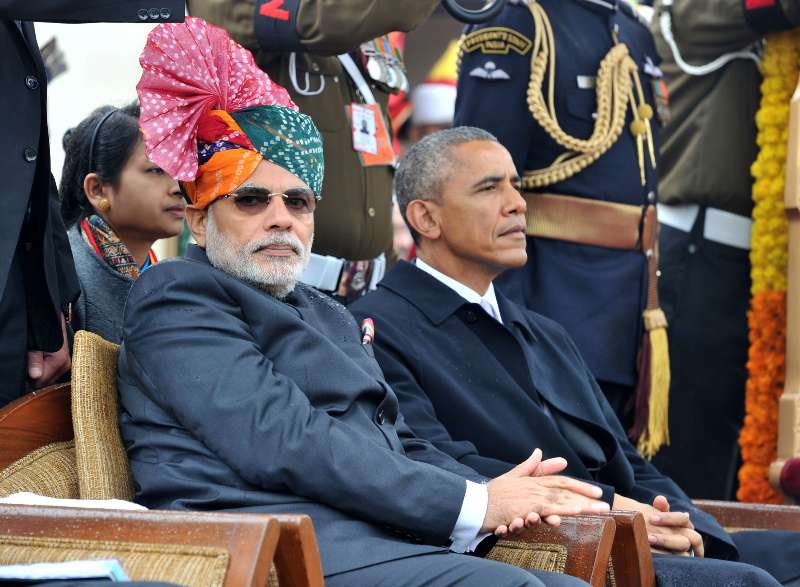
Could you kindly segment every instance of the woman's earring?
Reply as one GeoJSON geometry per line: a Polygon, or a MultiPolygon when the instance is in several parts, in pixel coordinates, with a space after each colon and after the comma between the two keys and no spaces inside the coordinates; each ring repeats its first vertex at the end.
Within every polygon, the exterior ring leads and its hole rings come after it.
{"type": "Polygon", "coordinates": [[[105,196],[98,201],[97,207],[100,211],[104,212],[108,210],[110,207],[110,203],[109,201],[105,196]]]}

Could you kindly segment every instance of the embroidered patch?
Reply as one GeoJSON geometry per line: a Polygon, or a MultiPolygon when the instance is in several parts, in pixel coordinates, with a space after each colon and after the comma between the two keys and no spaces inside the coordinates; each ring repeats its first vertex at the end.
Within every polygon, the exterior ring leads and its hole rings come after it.
{"type": "Polygon", "coordinates": [[[483,54],[500,55],[507,55],[512,50],[521,55],[528,53],[532,46],[532,41],[515,30],[505,27],[489,27],[472,32],[463,39],[462,46],[464,52],[469,53],[478,50],[483,54]]]}
{"type": "Polygon", "coordinates": [[[504,70],[497,68],[494,62],[488,61],[481,67],[477,67],[470,71],[470,76],[489,80],[507,80],[511,78],[504,70]]]}

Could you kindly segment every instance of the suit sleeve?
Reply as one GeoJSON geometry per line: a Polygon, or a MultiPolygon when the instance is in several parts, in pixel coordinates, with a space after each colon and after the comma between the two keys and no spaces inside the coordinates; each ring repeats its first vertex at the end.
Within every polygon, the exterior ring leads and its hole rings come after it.
{"type": "Polygon", "coordinates": [[[374,342],[375,355],[387,381],[398,396],[401,413],[414,435],[429,442],[437,449],[471,470],[476,471],[487,478],[493,478],[509,471],[514,465],[503,461],[479,455],[476,446],[468,441],[460,441],[452,438],[446,428],[439,420],[434,407],[422,385],[422,370],[426,362],[416,355],[414,342],[410,337],[406,337],[392,322],[384,319],[376,319],[376,332],[379,333],[374,342]]]}
{"type": "Polygon", "coordinates": [[[91,22],[144,22],[152,24],[158,22],[179,22],[183,20],[185,8],[184,2],[179,0],[77,0],[0,0],[0,20],[17,20],[72,23],[91,22]],[[158,19],[152,19],[146,13],[142,19],[142,10],[157,10],[158,19]]]}
{"type": "Polygon", "coordinates": [[[239,306],[213,274],[184,267],[177,269],[165,267],[134,284],[125,307],[124,351],[135,370],[141,389],[247,482],[265,489],[295,494],[342,510],[360,519],[405,530],[434,543],[446,544],[459,514],[466,487],[464,478],[426,463],[413,460],[371,440],[322,409],[315,408],[295,382],[274,369],[272,361],[262,353],[239,306]]]}
{"type": "Polygon", "coordinates": [[[635,485],[630,495],[625,496],[643,503],[651,504],[657,495],[663,495],[669,500],[671,510],[688,512],[697,531],[703,534],[708,554],[719,558],[732,558],[735,552],[735,547],[729,536],[713,517],[701,511],[694,506],[691,500],[673,480],[663,474],[641,455],[629,439],[617,417],[595,379],[584,362],[577,348],[568,335],[564,332],[565,344],[572,348],[576,362],[582,365],[588,382],[592,388],[611,431],[616,438],[624,454],[634,471],[635,485]]]}
{"type": "Polygon", "coordinates": [[[204,18],[228,30],[243,44],[251,49],[256,45],[269,52],[303,51],[324,55],[335,55],[353,50],[362,43],[393,31],[410,31],[426,20],[438,4],[438,0],[404,0],[401,7],[397,0],[271,0],[189,0],[190,14],[204,18]]]}
{"type": "Polygon", "coordinates": [[[61,217],[56,185],[54,179],[51,174],[50,179],[50,191],[49,212],[52,228],[53,248],[55,253],[61,309],[65,308],[68,304],[76,301],[80,295],[81,291],[79,280],[76,271],[69,241],[67,237],[66,230],[61,217]]]}
{"type": "MultiPolygon", "coordinates": [[[[672,32],[684,58],[690,60],[703,60],[708,61],[727,53],[740,50],[750,45],[769,33],[800,26],[800,2],[796,0],[768,0],[760,4],[765,6],[752,10],[745,10],[745,0],[707,0],[701,3],[694,0],[674,0],[671,8],[672,18],[672,32]],[[774,11],[768,14],[759,11],[774,11]]],[[[655,17],[652,24],[655,34],[660,35],[660,14],[664,10],[663,1],[658,1],[655,6],[655,17]]]]}

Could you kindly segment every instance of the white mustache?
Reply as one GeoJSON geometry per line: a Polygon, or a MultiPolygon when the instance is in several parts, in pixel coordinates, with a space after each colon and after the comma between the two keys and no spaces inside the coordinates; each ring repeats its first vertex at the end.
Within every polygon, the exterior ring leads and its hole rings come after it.
{"type": "Polygon", "coordinates": [[[290,246],[295,254],[302,256],[305,251],[303,244],[298,238],[293,235],[286,233],[276,233],[247,244],[247,252],[252,254],[275,244],[290,246]]]}

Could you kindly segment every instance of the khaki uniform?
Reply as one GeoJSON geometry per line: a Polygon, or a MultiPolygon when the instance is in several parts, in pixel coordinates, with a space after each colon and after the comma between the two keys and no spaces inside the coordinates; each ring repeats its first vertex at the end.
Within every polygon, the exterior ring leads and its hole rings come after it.
{"type": "MultiPolygon", "coordinates": [[[[336,55],[357,49],[361,43],[395,30],[409,31],[424,21],[438,4],[437,0],[407,0],[401,3],[390,0],[349,0],[335,4],[318,0],[300,0],[294,13],[299,47],[282,52],[264,51],[259,44],[254,27],[255,0],[188,0],[189,13],[229,30],[232,37],[252,52],[258,65],[276,82],[288,90],[301,111],[311,116],[323,135],[326,172],[321,200],[316,210],[314,253],[352,260],[370,260],[385,252],[388,258],[392,252],[391,203],[393,168],[389,166],[363,167],[352,145],[352,135],[345,109],[351,102],[364,102],[336,55]],[[297,86],[315,92],[324,80],[324,88],[318,95],[306,96],[298,92],[290,76],[291,50],[296,51],[294,70],[297,86]]],[[[390,88],[364,75],[387,120],[386,109],[390,88]]]]}
{"type": "MultiPolygon", "coordinates": [[[[757,155],[755,115],[759,105],[761,76],[755,61],[737,58],[718,71],[702,76],[688,75],[679,68],[660,31],[659,15],[662,8],[659,0],[652,26],[670,96],[670,123],[663,127],[660,166],[659,200],[667,204],[689,203],[710,206],[748,217],[752,211],[750,166],[757,155]]],[[[684,60],[693,65],[707,63],[724,54],[741,50],[757,42],[764,34],[749,27],[740,0],[674,0],[672,8],[672,31],[684,60]]],[[[785,15],[794,26],[800,25],[800,3],[795,0],[779,0],[785,15]]]]}
{"type": "Polygon", "coordinates": [[[760,3],[761,8],[750,9],[740,0],[674,0],[671,10],[671,32],[682,60],[704,75],[691,75],[680,65],[661,28],[662,2],[657,2],[652,25],[670,98],[670,120],[662,129],[659,198],[666,206],[659,207],[661,265],[660,298],[669,322],[672,383],[670,394],[670,444],[658,453],[652,462],[694,498],[734,499],[739,463],[738,435],[743,421],[748,343],[747,312],[750,303],[749,220],[753,207],[751,166],[757,155],[755,115],[759,106],[761,75],[754,59],[737,57],[720,68],[703,67],[724,55],[743,51],[758,54],[758,42],[770,31],[800,25],[800,2],[793,0],[760,3]]]}

